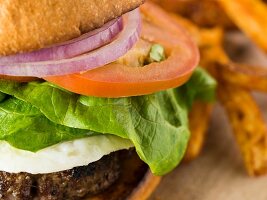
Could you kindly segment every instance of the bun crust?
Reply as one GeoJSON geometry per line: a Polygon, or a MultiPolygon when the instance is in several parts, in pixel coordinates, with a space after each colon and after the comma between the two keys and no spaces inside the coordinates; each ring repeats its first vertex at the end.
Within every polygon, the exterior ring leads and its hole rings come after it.
{"type": "Polygon", "coordinates": [[[137,7],[145,1],[143,0],[61,0],[0,0],[0,55],[7,55],[39,49],[53,44],[69,40],[79,36],[84,33],[100,27],[105,23],[137,7]]]}

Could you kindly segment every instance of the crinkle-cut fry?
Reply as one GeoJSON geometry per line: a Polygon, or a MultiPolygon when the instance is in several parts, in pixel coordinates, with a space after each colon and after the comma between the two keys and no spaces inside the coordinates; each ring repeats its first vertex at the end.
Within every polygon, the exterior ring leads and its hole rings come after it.
{"type": "Polygon", "coordinates": [[[262,92],[267,92],[267,68],[255,66],[250,66],[241,64],[231,63],[229,64],[217,64],[217,68],[218,72],[223,79],[232,84],[245,88],[262,92]]]}
{"type": "Polygon", "coordinates": [[[212,109],[213,107],[211,103],[202,102],[200,101],[196,101],[193,105],[192,109],[189,115],[189,126],[191,134],[191,135],[187,149],[184,159],[186,161],[190,161],[197,157],[200,153],[202,149],[207,131],[209,126],[209,123],[211,116],[212,109]]]}
{"type": "Polygon", "coordinates": [[[267,52],[267,42],[266,38],[267,32],[267,5],[261,0],[218,0],[224,9],[225,11],[241,30],[242,30],[257,44],[266,52],[267,52]]]}
{"type": "Polygon", "coordinates": [[[247,170],[249,175],[254,176],[265,174],[267,171],[267,129],[262,115],[258,106],[249,91],[249,90],[230,84],[226,82],[219,82],[218,95],[219,99],[225,110],[227,114],[239,147],[241,151],[244,161],[247,170]]]}

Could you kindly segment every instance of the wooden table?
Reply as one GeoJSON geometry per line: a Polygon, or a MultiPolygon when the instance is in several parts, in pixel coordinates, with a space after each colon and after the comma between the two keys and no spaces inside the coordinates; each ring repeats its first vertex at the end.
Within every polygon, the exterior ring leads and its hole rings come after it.
{"type": "MultiPolygon", "coordinates": [[[[159,186],[152,196],[150,200],[267,200],[267,176],[258,178],[254,178],[248,177],[245,171],[239,151],[223,110],[218,104],[213,114],[213,116],[204,149],[200,157],[190,163],[181,165],[175,170],[164,178],[159,186]]],[[[267,66],[267,58],[245,39],[242,36],[241,39],[235,35],[231,35],[236,43],[240,43],[245,46],[242,50],[247,50],[237,59],[254,64],[264,64],[267,66]]],[[[267,95],[255,94],[264,113],[267,114],[267,95]]]]}

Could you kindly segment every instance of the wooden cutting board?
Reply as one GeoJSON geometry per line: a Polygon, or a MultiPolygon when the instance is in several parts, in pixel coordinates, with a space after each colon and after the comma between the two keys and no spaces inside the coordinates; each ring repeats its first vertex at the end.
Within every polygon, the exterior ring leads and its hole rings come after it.
{"type": "MultiPolygon", "coordinates": [[[[219,105],[217,105],[213,115],[205,146],[203,151],[200,157],[190,163],[180,165],[177,169],[165,177],[163,179],[161,183],[149,200],[267,200],[267,176],[256,178],[251,178],[246,174],[239,151],[223,110],[219,105]]],[[[262,53],[244,37],[237,34],[233,34],[229,36],[231,45],[238,44],[235,51],[241,55],[236,59],[247,63],[267,65],[267,61],[266,56],[262,53]]],[[[259,94],[255,94],[255,95],[266,117],[267,111],[267,95],[259,94]]]]}

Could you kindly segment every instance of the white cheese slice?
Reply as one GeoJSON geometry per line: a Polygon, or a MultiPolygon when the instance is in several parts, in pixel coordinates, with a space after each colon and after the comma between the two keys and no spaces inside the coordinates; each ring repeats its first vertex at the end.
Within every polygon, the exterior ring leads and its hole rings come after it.
{"type": "Polygon", "coordinates": [[[133,144],[129,140],[120,138],[120,137],[108,135],[102,135],[98,136],[94,136],[90,137],[62,143],[46,148],[35,153],[27,151],[17,149],[13,147],[4,141],[0,141],[0,171],[3,171],[11,173],[28,172],[26,173],[37,174],[50,173],[57,172],[74,168],[74,167],[87,165],[100,159],[105,155],[107,155],[112,152],[133,147],[133,144]]]}

